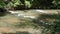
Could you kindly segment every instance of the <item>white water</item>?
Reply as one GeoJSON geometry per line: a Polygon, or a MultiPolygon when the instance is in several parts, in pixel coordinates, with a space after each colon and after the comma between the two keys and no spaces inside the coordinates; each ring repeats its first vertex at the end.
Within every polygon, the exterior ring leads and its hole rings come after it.
{"type": "Polygon", "coordinates": [[[33,19],[37,17],[35,16],[36,15],[32,16],[34,13],[39,14],[44,14],[42,13],[48,14],[57,13],[56,10],[26,10],[27,12],[26,13],[23,11],[9,11],[11,14],[19,17],[28,18],[32,18],[33,19]],[[33,14],[29,16],[29,13],[30,11],[30,15],[32,12],[33,14]]]}

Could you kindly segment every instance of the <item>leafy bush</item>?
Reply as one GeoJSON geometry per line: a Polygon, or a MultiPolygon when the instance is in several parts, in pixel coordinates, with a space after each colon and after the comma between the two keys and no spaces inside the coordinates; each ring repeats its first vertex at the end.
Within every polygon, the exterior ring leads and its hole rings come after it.
{"type": "Polygon", "coordinates": [[[4,1],[6,0],[0,0],[0,8],[5,7],[17,7],[19,4],[19,6],[23,6],[23,4],[25,8],[35,8],[48,9],[57,9],[58,8],[59,10],[60,6],[59,7],[60,3],[60,0],[10,0],[4,1]]]}
{"type": "Polygon", "coordinates": [[[0,8],[4,8],[6,5],[3,0],[0,0],[0,8]]]}

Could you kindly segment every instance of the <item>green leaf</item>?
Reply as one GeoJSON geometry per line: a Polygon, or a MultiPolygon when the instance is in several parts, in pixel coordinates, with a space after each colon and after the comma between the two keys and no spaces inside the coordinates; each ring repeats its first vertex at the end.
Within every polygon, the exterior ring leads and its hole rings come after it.
{"type": "Polygon", "coordinates": [[[30,1],[27,1],[25,0],[25,6],[29,8],[31,7],[31,5],[30,1]]]}
{"type": "Polygon", "coordinates": [[[2,1],[4,0],[0,0],[0,8],[2,8],[6,6],[6,4],[2,1]]]}

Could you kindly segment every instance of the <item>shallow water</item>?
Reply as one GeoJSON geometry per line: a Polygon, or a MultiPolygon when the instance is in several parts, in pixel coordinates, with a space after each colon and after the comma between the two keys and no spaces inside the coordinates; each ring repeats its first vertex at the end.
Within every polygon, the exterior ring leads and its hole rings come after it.
{"type": "MultiPolygon", "coordinates": [[[[13,12],[9,11],[9,12],[11,12],[10,14],[3,17],[0,17],[0,32],[16,32],[16,31],[28,31],[29,32],[32,33],[33,31],[34,33],[36,32],[36,33],[40,34],[41,33],[41,30],[39,28],[38,31],[37,31],[37,29],[34,29],[32,27],[29,26],[28,28],[26,26],[24,26],[25,28],[22,29],[22,28],[20,28],[18,29],[14,27],[14,24],[16,24],[20,22],[21,23],[21,22],[26,22],[24,21],[25,19],[28,20],[31,19],[32,20],[32,19],[36,19],[40,14],[58,14],[57,10],[24,10],[24,11],[21,11],[21,10],[12,11],[13,12]],[[40,33],[38,33],[38,31],[40,30],[40,33]],[[25,11],[25,12],[24,12],[25,11]],[[37,32],[36,31],[37,31],[37,32]]],[[[60,11],[60,10],[59,10],[60,11]]]]}

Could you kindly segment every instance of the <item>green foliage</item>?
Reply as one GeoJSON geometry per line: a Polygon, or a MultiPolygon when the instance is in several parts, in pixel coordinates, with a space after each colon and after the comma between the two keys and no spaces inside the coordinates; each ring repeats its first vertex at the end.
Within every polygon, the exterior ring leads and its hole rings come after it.
{"type": "MultiPolygon", "coordinates": [[[[0,8],[12,7],[17,7],[15,6],[20,5],[21,1],[20,3],[20,0],[12,0],[7,4],[4,3],[4,0],[0,0],[0,8]]],[[[8,1],[7,0],[7,2],[8,2],[8,1]]]]}
{"type": "Polygon", "coordinates": [[[13,0],[11,1],[12,5],[12,6],[17,7],[15,6],[20,5],[21,1],[20,3],[20,0],[13,0]]]}
{"type": "Polygon", "coordinates": [[[30,9],[31,5],[30,1],[25,0],[25,5],[28,9],[29,7],[30,9]]]}
{"type": "Polygon", "coordinates": [[[13,0],[6,5],[9,7],[18,7],[16,6],[21,4],[20,0],[13,0]]]}
{"type": "Polygon", "coordinates": [[[54,4],[58,5],[59,3],[60,5],[60,0],[54,0],[54,2],[53,0],[54,4]]]}
{"type": "Polygon", "coordinates": [[[17,7],[19,4],[20,6],[23,5],[27,8],[36,8],[49,9],[56,8],[60,8],[59,4],[60,6],[60,0],[14,0],[8,1],[10,2],[6,4],[5,5],[4,0],[0,0],[0,7],[8,7],[6,6],[10,7],[8,6],[17,7]]]}
{"type": "Polygon", "coordinates": [[[7,5],[2,1],[4,0],[0,0],[0,8],[3,8],[7,5]]]}

